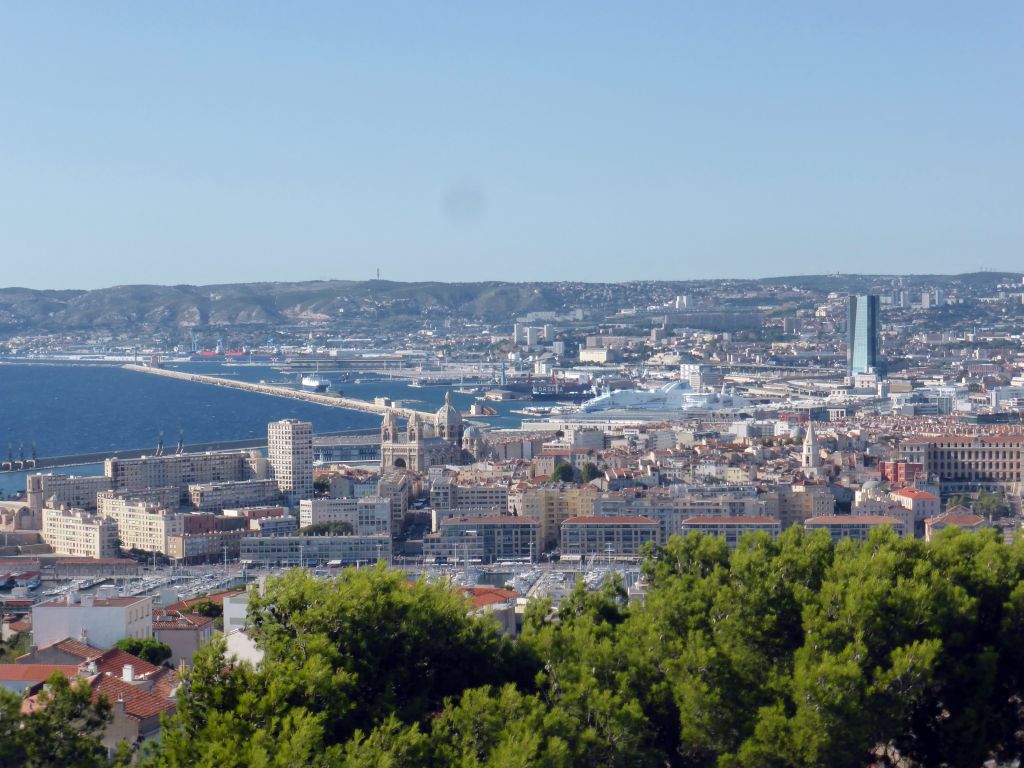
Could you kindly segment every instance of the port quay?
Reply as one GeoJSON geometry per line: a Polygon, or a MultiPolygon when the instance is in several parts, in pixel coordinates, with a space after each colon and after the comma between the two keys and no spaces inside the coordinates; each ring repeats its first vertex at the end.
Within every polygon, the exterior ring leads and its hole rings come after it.
{"type": "Polygon", "coordinates": [[[131,371],[162,376],[187,381],[231,388],[274,396],[296,399],[323,405],[376,414],[383,416],[390,410],[400,417],[405,418],[417,415],[423,418],[432,418],[434,414],[403,407],[395,407],[379,402],[370,402],[359,399],[301,391],[279,386],[224,379],[213,376],[169,370],[157,367],[132,364],[123,365],[123,369],[131,371]]]}

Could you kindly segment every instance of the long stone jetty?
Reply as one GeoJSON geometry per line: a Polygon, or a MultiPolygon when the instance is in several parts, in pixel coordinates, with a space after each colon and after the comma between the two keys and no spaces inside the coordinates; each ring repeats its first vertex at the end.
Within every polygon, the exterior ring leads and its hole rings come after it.
{"type": "Polygon", "coordinates": [[[307,401],[321,405],[383,415],[390,411],[403,418],[408,418],[414,415],[432,418],[434,414],[403,407],[394,407],[352,398],[302,391],[280,386],[239,381],[206,375],[176,371],[154,367],[129,364],[122,366],[127,370],[192,382],[237,389],[261,394],[307,401]]]}

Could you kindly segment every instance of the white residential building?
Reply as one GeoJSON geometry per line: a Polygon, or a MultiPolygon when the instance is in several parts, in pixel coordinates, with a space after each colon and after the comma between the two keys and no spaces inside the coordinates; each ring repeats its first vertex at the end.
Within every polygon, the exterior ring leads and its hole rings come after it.
{"type": "Polygon", "coordinates": [[[67,597],[34,605],[32,609],[33,644],[40,648],[48,646],[67,638],[75,639],[97,648],[109,648],[121,639],[130,638],[143,639],[152,637],[152,598],[147,596],[133,597],[112,597],[104,598],[74,593],[67,597]]]}
{"type": "Polygon", "coordinates": [[[184,532],[183,514],[170,511],[161,505],[150,502],[123,498],[109,498],[101,496],[98,500],[100,515],[113,519],[117,523],[118,537],[123,548],[166,553],[168,549],[168,536],[181,536],[184,532]]]}
{"type": "Polygon", "coordinates": [[[115,521],[80,509],[42,509],[42,538],[58,555],[94,558],[108,558],[117,557],[118,530],[115,521]]]}
{"type": "Polygon", "coordinates": [[[390,534],[391,528],[391,500],[380,496],[370,496],[357,499],[343,499],[319,498],[302,500],[299,504],[299,524],[301,528],[324,523],[345,522],[351,525],[354,534],[363,535],[390,534]]]}
{"type": "Polygon", "coordinates": [[[292,419],[282,420],[268,424],[268,458],[273,479],[277,481],[279,489],[287,498],[290,506],[297,506],[300,500],[313,498],[313,436],[311,423],[292,419]]]}

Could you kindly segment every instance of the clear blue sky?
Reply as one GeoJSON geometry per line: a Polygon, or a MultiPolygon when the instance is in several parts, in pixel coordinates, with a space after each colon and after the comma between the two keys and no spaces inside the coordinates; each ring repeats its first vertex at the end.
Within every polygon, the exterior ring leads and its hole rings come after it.
{"type": "Polygon", "coordinates": [[[1024,264],[1024,3],[862,2],[636,3],[567,2],[11,2],[0,4],[0,286],[91,287],[129,283],[197,283],[345,278],[435,279],[677,279],[829,272],[951,272],[987,268],[1020,270],[1024,264]]]}

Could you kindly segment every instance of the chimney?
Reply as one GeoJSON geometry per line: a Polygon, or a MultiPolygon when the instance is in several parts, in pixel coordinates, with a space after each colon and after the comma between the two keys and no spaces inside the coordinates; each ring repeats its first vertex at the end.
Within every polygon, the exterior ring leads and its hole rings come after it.
{"type": "Polygon", "coordinates": [[[123,664],[122,678],[123,682],[130,683],[135,683],[134,668],[132,664],[123,664]]]}
{"type": "Polygon", "coordinates": [[[88,634],[87,629],[83,626],[80,631],[79,636],[79,641],[87,645],[88,643],[88,634]]]}

